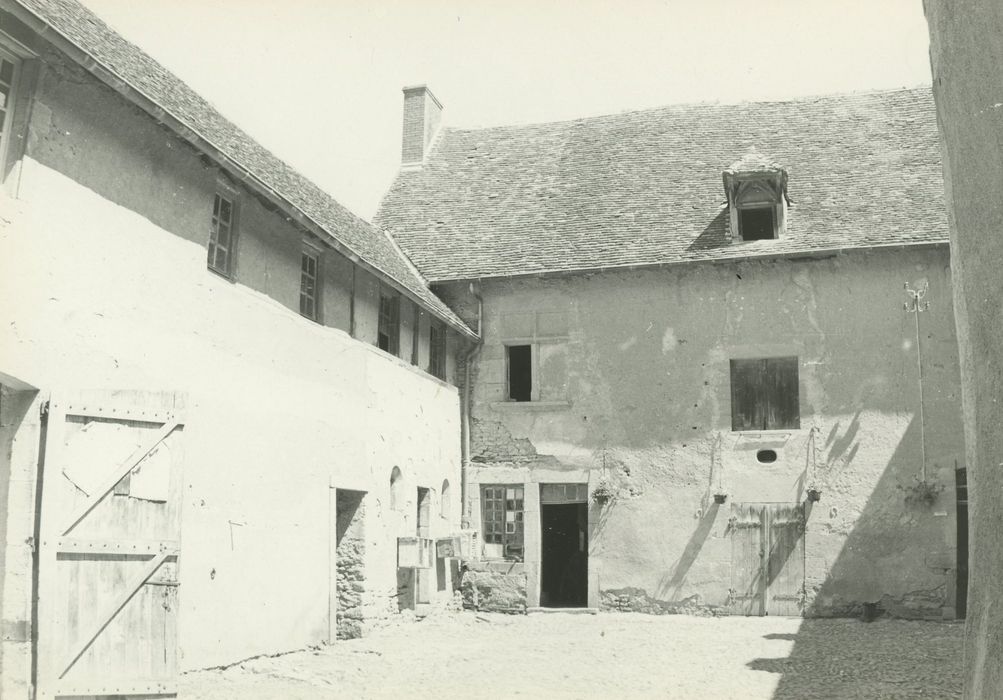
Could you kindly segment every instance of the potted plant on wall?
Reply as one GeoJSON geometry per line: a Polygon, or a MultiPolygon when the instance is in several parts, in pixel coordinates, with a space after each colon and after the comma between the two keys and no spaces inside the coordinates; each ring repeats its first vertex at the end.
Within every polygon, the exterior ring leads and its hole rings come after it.
{"type": "Polygon", "coordinates": [[[591,496],[592,502],[601,507],[606,505],[615,499],[615,492],[606,474],[600,477],[592,491],[591,496]]]}
{"type": "Polygon", "coordinates": [[[932,506],[937,500],[940,493],[945,489],[944,485],[935,480],[922,477],[914,477],[914,483],[906,487],[899,486],[905,493],[905,503],[911,505],[932,506]]]}
{"type": "Polygon", "coordinates": [[[816,502],[820,501],[821,497],[821,489],[816,485],[810,485],[806,491],[807,500],[810,502],[816,502]]]}

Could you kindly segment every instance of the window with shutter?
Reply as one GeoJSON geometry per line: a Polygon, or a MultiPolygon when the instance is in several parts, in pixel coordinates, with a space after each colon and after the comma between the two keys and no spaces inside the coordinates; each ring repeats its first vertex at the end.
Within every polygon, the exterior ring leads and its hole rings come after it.
{"type": "Polygon", "coordinates": [[[797,357],[731,360],[732,431],[740,431],[796,429],[800,427],[799,402],[799,370],[797,357]]]}

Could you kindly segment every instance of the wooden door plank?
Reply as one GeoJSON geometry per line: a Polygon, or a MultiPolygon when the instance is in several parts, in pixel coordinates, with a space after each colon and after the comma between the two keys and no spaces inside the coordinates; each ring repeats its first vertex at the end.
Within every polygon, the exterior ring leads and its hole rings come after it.
{"type": "Polygon", "coordinates": [[[81,637],[76,642],[67,658],[59,677],[64,677],[71,667],[118,613],[164,562],[170,555],[166,552],[161,552],[152,558],[138,575],[132,578],[97,618],[96,623],[81,637]]]}
{"type": "Polygon", "coordinates": [[[57,552],[55,548],[44,548],[43,543],[55,535],[55,518],[48,515],[63,512],[62,496],[57,477],[61,470],[64,439],[65,411],[59,402],[50,398],[45,419],[45,434],[39,466],[42,470],[41,512],[35,516],[40,518],[39,571],[37,598],[37,609],[39,632],[36,644],[37,682],[42,690],[57,676],[55,665],[61,655],[58,646],[61,641],[59,625],[59,582],[57,568],[57,552]]]}
{"type": "Polygon", "coordinates": [[[173,418],[166,423],[152,436],[114,469],[95,492],[89,495],[86,501],[67,519],[66,524],[61,531],[61,535],[67,535],[114,487],[124,476],[128,473],[148,454],[180,425],[178,418],[173,418]]]}

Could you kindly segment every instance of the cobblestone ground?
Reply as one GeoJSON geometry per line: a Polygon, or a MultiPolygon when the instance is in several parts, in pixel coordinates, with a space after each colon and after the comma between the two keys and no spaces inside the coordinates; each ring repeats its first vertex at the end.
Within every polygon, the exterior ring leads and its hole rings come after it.
{"type": "Polygon", "coordinates": [[[181,697],[203,700],[278,698],[293,700],[311,698],[638,698],[793,700],[824,698],[907,698],[960,698],[962,624],[884,620],[867,623],[851,620],[805,620],[785,618],[709,618],[681,616],[539,614],[520,616],[444,612],[420,622],[379,629],[363,639],[346,641],[322,649],[248,661],[228,669],[199,672],[183,676],[181,697]]]}

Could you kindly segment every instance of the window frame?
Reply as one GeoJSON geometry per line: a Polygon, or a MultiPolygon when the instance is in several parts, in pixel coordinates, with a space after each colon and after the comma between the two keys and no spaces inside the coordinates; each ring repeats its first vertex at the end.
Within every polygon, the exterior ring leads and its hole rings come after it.
{"type": "Polygon", "coordinates": [[[540,400],[537,362],[538,354],[537,344],[535,342],[513,341],[504,343],[505,353],[505,385],[506,389],[505,400],[514,403],[529,403],[540,400]],[[528,399],[517,399],[512,396],[512,375],[511,348],[529,347],[530,395],[528,399]]]}
{"type": "Polygon", "coordinates": [[[0,40],[0,67],[3,61],[7,61],[12,65],[11,78],[8,84],[9,90],[5,104],[0,108],[3,112],[3,122],[0,128],[0,184],[6,180],[8,159],[11,153],[11,147],[10,143],[13,136],[13,129],[19,106],[18,93],[20,89],[23,70],[24,58],[20,55],[4,41],[0,40]]]}
{"type": "Polygon", "coordinates": [[[444,382],[446,379],[447,334],[446,325],[436,319],[432,319],[429,326],[429,360],[428,373],[444,382]]]}
{"type": "MultiPolygon", "coordinates": [[[[525,561],[525,505],[526,485],[522,483],[492,484],[480,484],[481,522],[484,545],[502,545],[502,559],[510,561],[525,561]],[[501,518],[489,518],[489,514],[501,513],[501,518]],[[518,554],[509,554],[509,547],[518,550],[518,554]],[[513,525],[511,533],[507,530],[509,521],[513,525]],[[500,496],[494,494],[495,489],[502,491],[500,496]],[[509,502],[520,504],[510,508],[509,502]],[[509,511],[513,513],[512,519],[507,518],[509,511]],[[493,526],[501,523],[500,531],[493,526]],[[508,497],[510,489],[513,493],[513,498],[508,497]],[[501,508],[495,507],[500,502],[501,508]],[[492,494],[487,493],[491,490],[492,494]]],[[[493,559],[498,557],[485,557],[493,559]]]]}
{"type": "Polygon", "coordinates": [[[793,430],[800,430],[800,362],[798,356],[776,356],[774,357],[734,358],[730,360],[730,390],[732,421],[732,432],[753,432],[793,430]],[[792,393],[783,395],[778,393],[785,390],[792,393]]]}
{"type": "Polygon", "coordinates": [[[741,204],[738,208],[738,227],[739,237],[742,241],[775,240],[779,238],[778,216],[776,210],[776,205],[771,203],[757,203],[753,204],[741,204]],[[743,220],[744,213],[753,211],[766,211],[770,214],[772,235],[768,237],[752,238],[745,237],[745,224],[743,220]]]}
{"type": "Polygon", "coordinates": [[[299,314],[308,319],[320,323],[322,319],[321,312],[322,276],[322,251],[305,242],[301,249],[300,288],[299,295],[299,314]],[[304,301],[309,301],[312,305],[312,313],[304,311],[304,301]],[[311,280],[313,284],[312,295],[308,294],[305,287],[311,280]],[[313,276],[306,268],[308,261],[313,261],[313,276]]]}
{"type": "Polygon", "coordinates": [[[381,286],[379,293],[377,330],[376,337],[376,346],[382,350],[394,356],[399,356],[400,350],[400,294],[388,288],[381,286]],[[387,347],[382,346],[380,338],[387,335],[387,347]],[[384,313],[384,300],[387,300],[388,312],[384,313]],[[388,332],[384,333],[385,325],[388,332]]]}
{"type": "Polygon", "coordinates": [[[237,221],[238,203],[236,195],[226,189],[217,187],[214,196],[210,227],[210,233],[207,245],[207,269],[231,281],[235,278],[235,262],[237,243],[237,221]],[[220,246],[219,241],[220,219],[223,209],[224,202],[230,206],[230,215],[227,223],[228,245],[220,246]],[[219,248],[224,248],[225,253],[223,269],[215,265],[219,248]]]}

